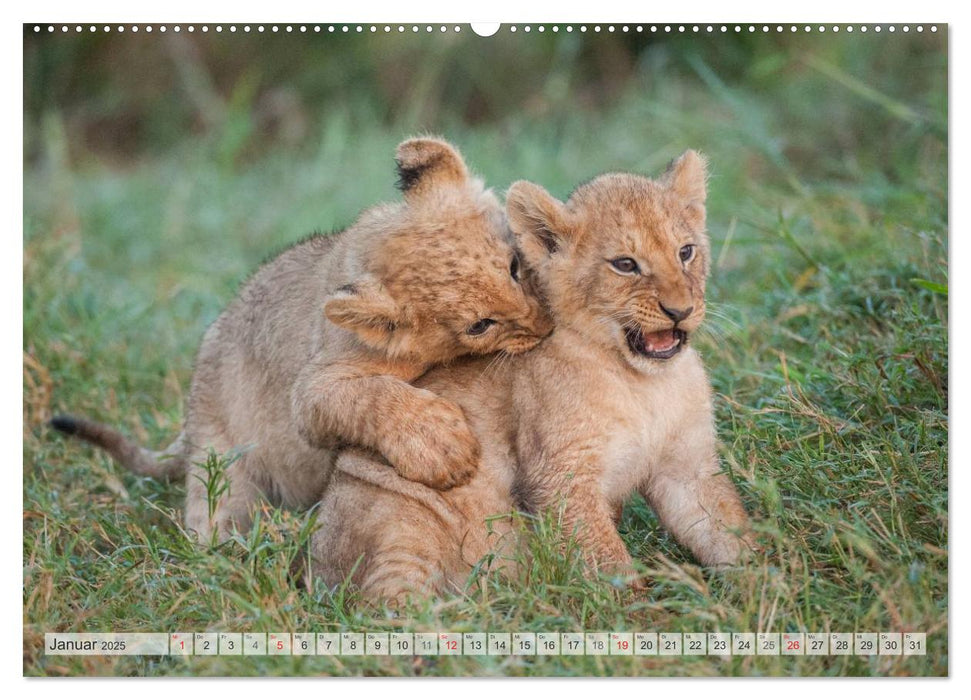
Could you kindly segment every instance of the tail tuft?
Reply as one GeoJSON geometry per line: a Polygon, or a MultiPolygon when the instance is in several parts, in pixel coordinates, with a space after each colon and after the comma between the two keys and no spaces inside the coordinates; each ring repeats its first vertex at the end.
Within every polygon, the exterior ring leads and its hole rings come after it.
{"type": "Polygon", "coordinates": [[[58,415],[51,418],[49,422],[49,426],[67,435],[76,435],[79,431],[79,423],[74,417],[66,415],[58,415]]]}
{"type": "Polygon", "coordinates": [[[180,435],[165,451],[157,452],[144,449],[112,427],[83,418],[66,415],[57,415],[50,420],[50,426],[60,432],[84,440],[105,450],[119,463],[134,473],[155,478],[170,479],[184,474],[187,466],[187,452],[184,434],[180,435]]]}

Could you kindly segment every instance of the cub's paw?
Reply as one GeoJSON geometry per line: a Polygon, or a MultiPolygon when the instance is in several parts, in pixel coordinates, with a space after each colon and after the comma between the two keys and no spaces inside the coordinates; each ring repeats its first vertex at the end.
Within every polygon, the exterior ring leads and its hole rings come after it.
{"type": "Polygon", "coordinates": [[[479,441],[469,428],[463,412],[457,405],[429,394],[430,398],[420,402],[406,418],[394,422],[394,432],[386,442],[385,456],[402,477],[440,490],[444,490],[466,484],[474,475],[478,469],[481,451],[479,441]]]}
{"type": "Polygon", "coordinates": [[[764,556],[771,546],[771,539],[766,535],[749,530],[738,535],[739,553],[736,562],[737,565],[745,565],[750,564],[764,556]]]}
{"type": "Polygon", "coordinates": [[[750,564],[764,553],[764,543],[757,540],[753,534],[748,532],[740,534],[730,531],[726,531],[714,534],[698,554],[697,558],[702,565],[716,569],[729,569],[750,564]]]}
{"type": "Polygon", "coordinates": [[[606,537],[604,542],[593,543],[585,554],[586,561],[589,567],[600,576],[619,588],[637,588],[642,577],[635,564],[619,537],[606,537]]]}

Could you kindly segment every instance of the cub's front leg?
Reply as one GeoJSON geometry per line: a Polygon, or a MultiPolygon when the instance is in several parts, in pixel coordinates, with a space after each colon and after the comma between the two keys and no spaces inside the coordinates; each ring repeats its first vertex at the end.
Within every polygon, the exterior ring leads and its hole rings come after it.
{"type": "Polygon", "coordinates": [[[464,413],[458,406],[428,391],[411,386],[407,381],[419,376],[425,368],[364,361],[354,364],[308,367],[297,383],[293,397],[295,418],[302,434],[313,446],[333,447],[339,444],[353,444],[369,448],[381,453],[402,477],[441,490],[468,483],[478,467],[480,455],[479,442],[468,426],[464,413]]]}
{"type": "MultiPolygon", "coordinates": [[[[631,557],[617,531],[615,521],[616,509],[608,503],[600,487],[599,478],[602,469],[594,457],[567,453],[550,454],[548,458],[542,456],[547,452],[542,449],[534,459],[527,458],[521,466],[520,483],[516,486],[525,507],[529,511],[561,513],[562,536],[575,539],[585,563],[597,570],[611,573],[634,574],[631,557]]],[[[593,450],[583,450],[587,455],[594,454],[593,450]]]]}
{"type": "Polygon", "coordinates": [[[707,566],[736,565],[750,550],[748,539],[749,522],[739,496],[729,477],[720,471],[716,453],[714,433],[709,421],[701,421],[697,426],[687,429],[662,457],[657,466],[639,490],[657,514],[662,523],[680,543],[689,548],[700,563],[707,566]]]}

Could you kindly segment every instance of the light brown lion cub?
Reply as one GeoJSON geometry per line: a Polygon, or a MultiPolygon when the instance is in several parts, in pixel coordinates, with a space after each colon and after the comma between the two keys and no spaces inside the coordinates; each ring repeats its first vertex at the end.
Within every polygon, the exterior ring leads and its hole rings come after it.
{"type": "Polygon", "coordinates": [[[533,183],[517,182],[507,194],[507,213],[529,269],[551,307],[556,329],[536,349],[489,370],[482,359],[430,372],[420,382],[462,406],[486,451],[480,470],[469,484],[443,493],[405,482],[378,461],[356,452],[340,456],[335,483],[321,504],[320,528],[314,544],[315,570],[332,586],[350,574],[368,598],[380,600],[460,588],[477,561],[499,542],[505,552],[512,536],[505,521],[487,523],[489,516],[510,512],[514,503],[530,511],[561,509],[565,534],[576,537],[589,564],[602,570],[630,571],[632,561],[615,527],[615,515],[632,491],[640,491],[672,534],[706,566],[736,563],[746,545],[747,517],[732,482],[718,468],[710,386],[699,356],[687,343],[704,316],[710,244],[705,233],[706,164],[698,154],[688,150],[658,181],[628,174],[606,174],[578,188],[564,204],[533,183]],[[350,525],[350,515],[371,503],[365,518],[350,525]]]}
{"type": "Polygon", "coordinates": [[[548,293],[556,327],[554,334],[521,365],[512,388],[517,415],[518,497],[529,510],[563,505],[565,531],[575,531],[589,562],[601,568],[627,570],[632,561],[614,526],[614,516],[630,493],[637,489],[656,512],[663,525],[705,565],[734,564],[743,551],[747,517],[734,486],[718,465],[710,386],[699,355],[687,343],[705,315],[705,286],[710,264],[710,245],[705,230],[706,166],[699,154],[688,150],[657,182],[629,174],[606,174],[578,188],[564,205],[535,184],[517,182],[508,195],[507,214],[528,259],[540,265],[538,277],[548,293]]]}
{"type": "Polygon", "coordinates": [[[480,447],[457,404],[408,384],[431,366],[463,355],[502,352],[512,354],[531,349],[551,328],[547,314],[519,280],[519,263],[499,202],[477,179],[471,177],[458,151],[443,141],[423,137],[404,142],[396,149],[403,203],[377,205],[341,234],[316,236],[289,249],[259,269],[206,333],[197,357],[183,435],[163,454],[147,452],[107,427],[81,419],[58,417],[53,426],[102,446],[132,471],[153,476],[173,476],[187,471],[186,525],[205,541],[215,528],[220,538],[249,525],[253,507],[261,497],[279,505],[304,509],[317,501],[329,482],[336,447],[354,443],[378,451],[406,478],[442,489],[466,482],[477,469],[480,447]],[[211,509],[203,464],[209,449],[239,455],[227,470],[229,488],[211,509]]]}

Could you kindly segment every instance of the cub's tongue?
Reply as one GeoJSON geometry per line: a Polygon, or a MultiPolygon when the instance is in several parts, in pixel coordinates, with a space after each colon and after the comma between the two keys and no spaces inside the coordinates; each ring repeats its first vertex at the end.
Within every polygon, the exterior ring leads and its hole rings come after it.
{"type": "Polygon", "coordinates": [[[678,341],[673,329],[669,329],[643,335],[645,349],[651,352],[664,352],[674,347],[678,341]]]}

